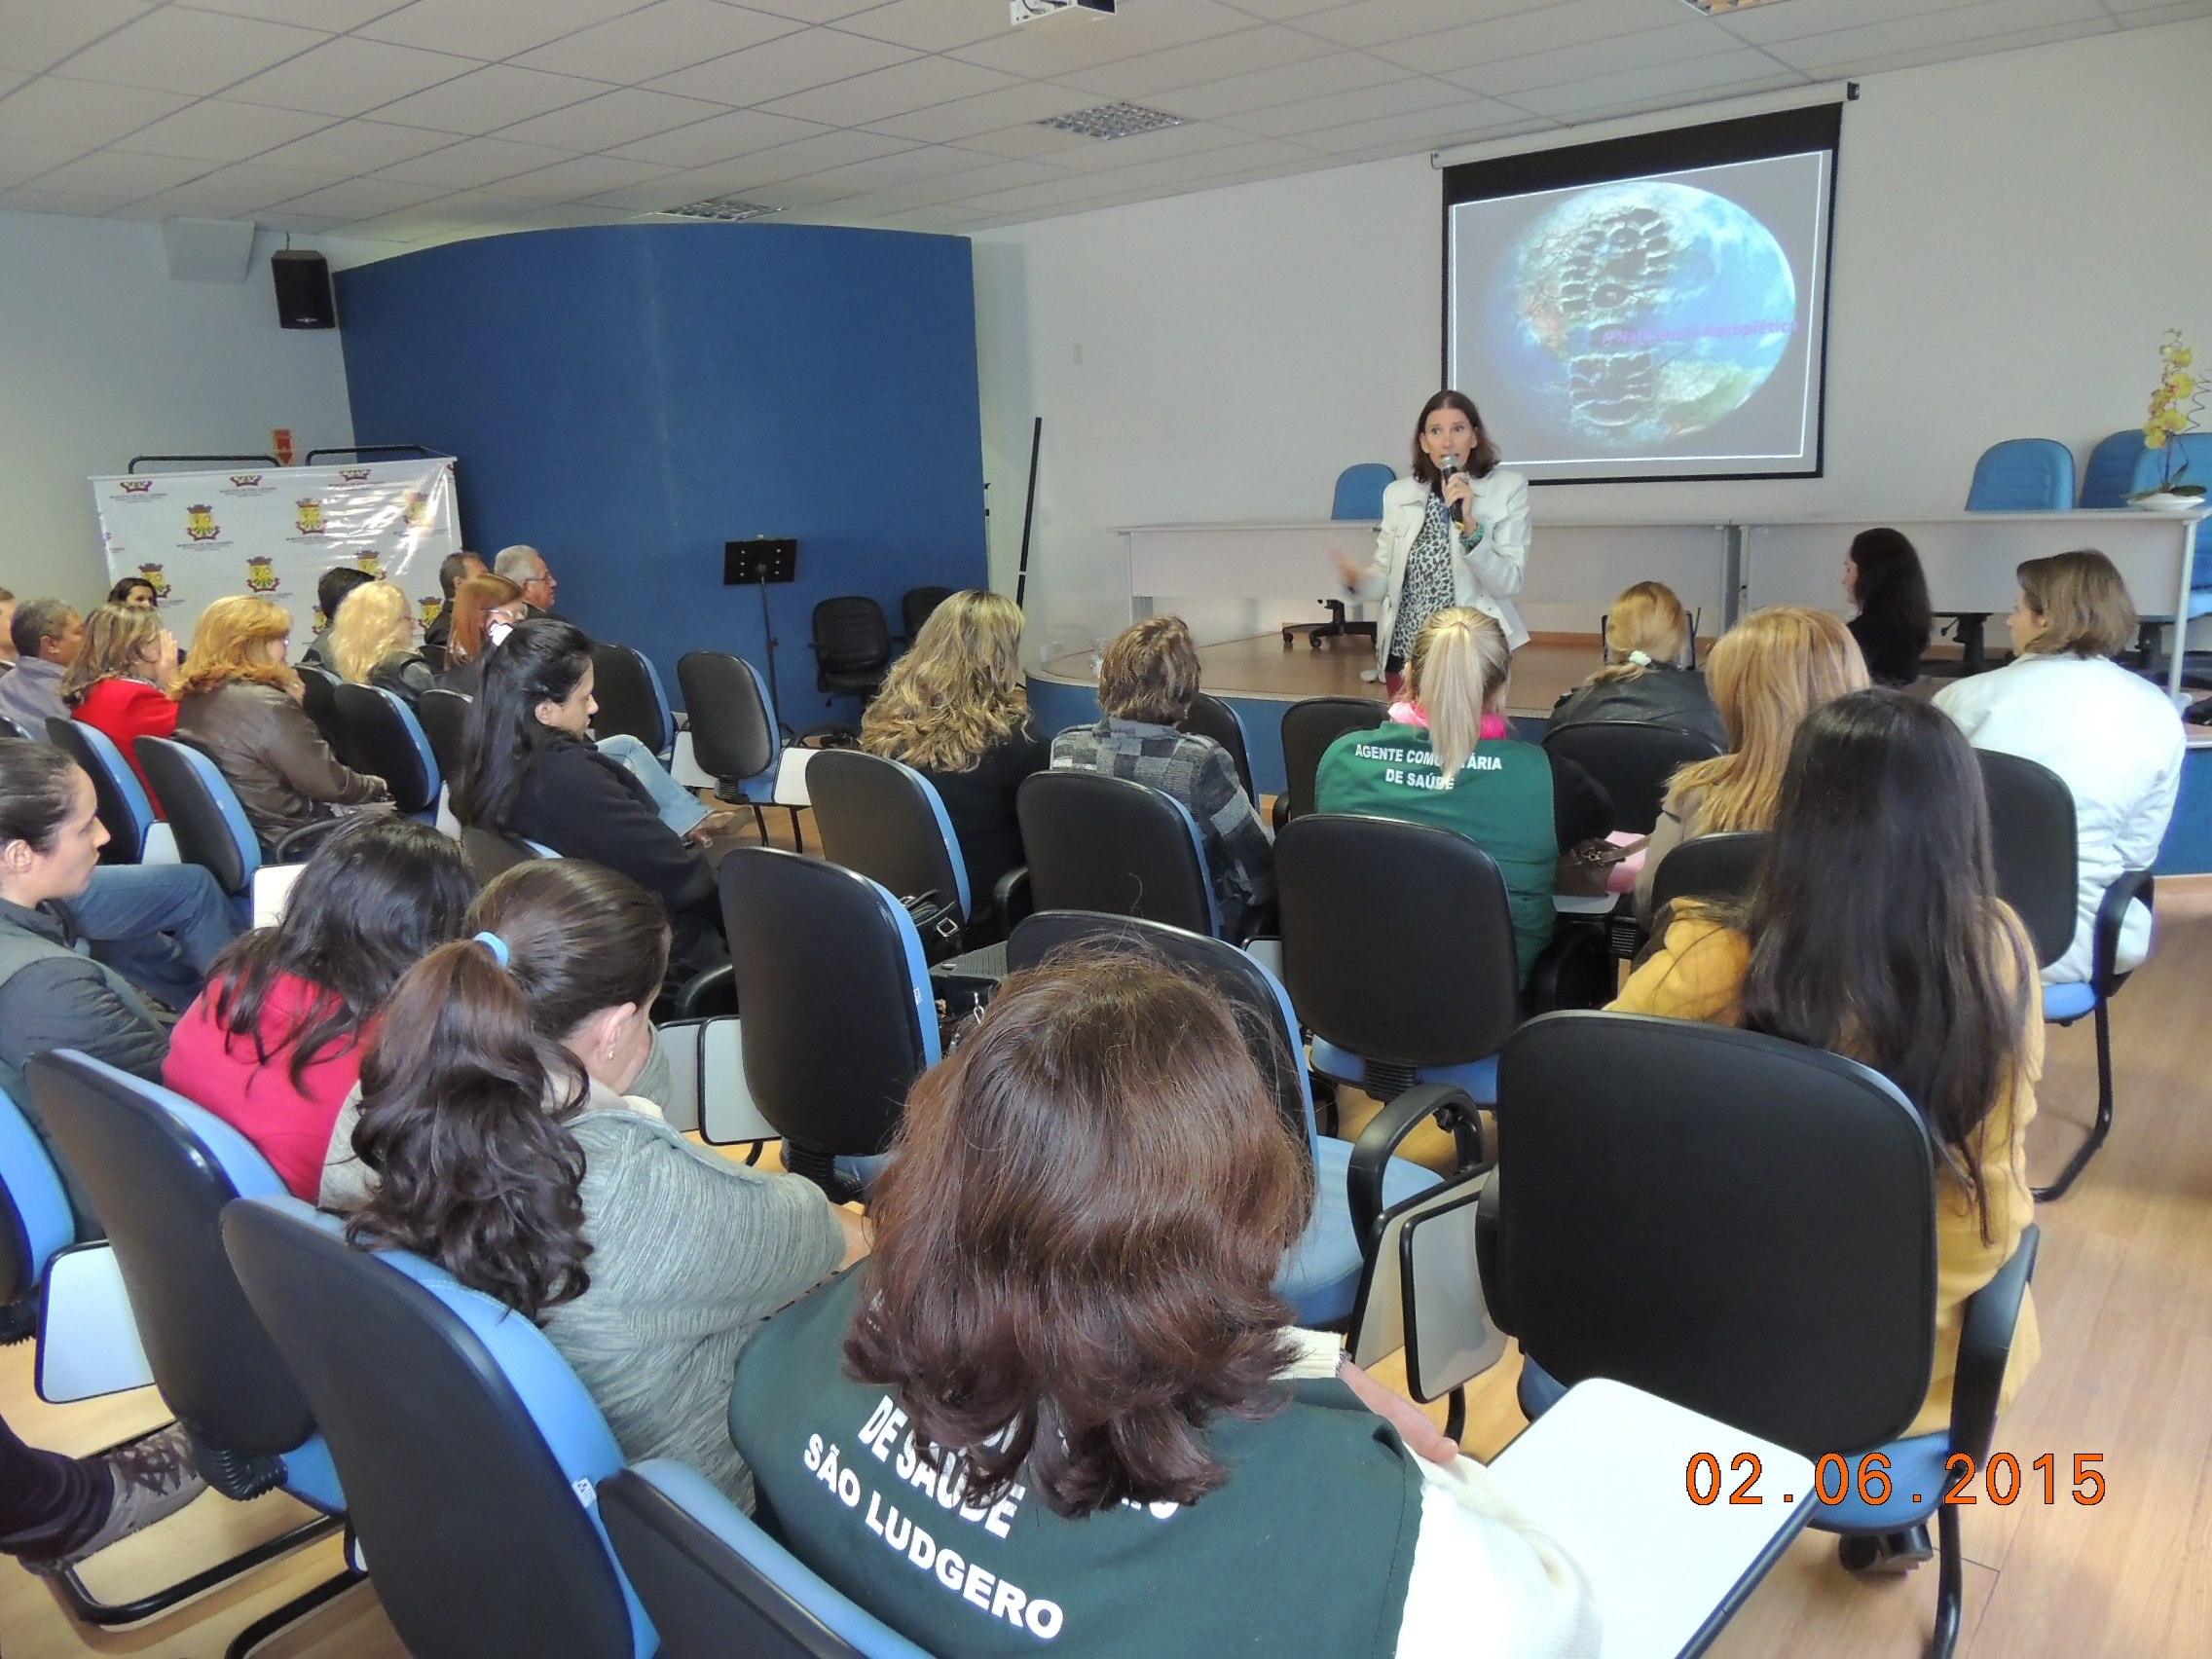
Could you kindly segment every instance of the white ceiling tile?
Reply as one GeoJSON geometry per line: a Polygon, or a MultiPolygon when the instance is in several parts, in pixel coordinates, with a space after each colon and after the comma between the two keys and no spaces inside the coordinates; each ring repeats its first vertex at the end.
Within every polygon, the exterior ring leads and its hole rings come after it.
{"type": "Polygon", "coordinates": [[[745,187],[777,183],[911,148],[903,141],[858,130],[835,130],[736,160],[719,172],[742,181],[745,187]]]}
{"type": "MultiPolygon", "coordinates": [[[[1683,22],[1687,15],[1680,0],[1565,0],[1561,3],[1374,48],[1378,55],[1407,67],[1433,73],[1493,63],[1501,59],[1568,47],[1598,43],[1683,22]]],[[[1689,18],[1698,27],[1708,23],[1689,18]]]]}
{"type": "Polygon", "coordinates": [[[1039,83],[1018,82],[1001,89],[866,124],[877,130],[917,141],[947,142],[1004,129],[1014,124],[1031,124],[1088,106],[1097,100],[1080,91],[1039,83]]]}
{"type": "Polygon", "coordinates": [[[159,203],[184,215],[244,216],[324,186],[345,182],[341,178],[269,166],[250,162],[217,170],[158,197],[159,203]]]}
{"type": "Polygon", "coordinates": [[[1231,118],[1227,124],[1246,132],[1273,136],[1292,136],[1361,122],[1464,102],[1465,92],[1431,77],[1413,77],[1396,83],[1361,89],[1313,99],[1255,110],[1231,118]]]}
{"type": "Polygon", "coordinates": [[[1576,81],[1516,94],[1512,102],[1531,113],[1570,121],[1589,121],[1681,104],[1685,93],[1734,96],[1808,84],[1803,76],[1777,66],[1771,57],[1749,48],[1576,81]]]}
{"type": "MultiPolygon", "coordinates": [[[[348,31],[377,17],[398,10],[407,0],[190,0],[193,9],[285,22],[334,31],[348,31]]],[[[68,0],[74,6],[79,0],[68,0]]]]}
{"type": "Polygon", "coordinates": [[[2212,16],[2212,0],[2155,0],[2138,6],[2135,0],[2107,0],[2122,28],[2131,29],[2212,16]]]}
{"type": "Polygon", "coordinates": [[[662,0],[527,54],[516,60],[526,66],[625,83],[643,82],[790,34],[799,27],[790,20],[705,0],[662,0]]]}
{"type": "Polygon", "coordinates": [[[1249,143],[1249,135],[1206,123],[1188,123],[1182,126],[1111,140],[1093,140],[1053,157],[1054,166],[1089,172],[1125,168],[1147,161],[1249,143]]]}
{"type": "Polygon", "coordinates": [[[723,193],[720,179],[702,179],[697,169],[665,174],[653,180],[599,191],[588,199],[595,204],[635,213],[655,212],[723,193]]]}
{"type": "Polygon", "coordinates": [[[1470,91],[1528,104],[1521,94],[1532,90],[1608,75],[1621,75],[1719,53],[1748,51],[1727,34],[1694,19],[1677,25],[1444,72],[1441,78],[1470,91]]]}
{"type": "Polygon", "coordinates": [[[645,0],[528,0],[528,4],[486,5],[483,0],[416,0],[358,27],[356,32],[363,37],[495,60],[508,57],[638,8],[645,0]]]}
{"type": "MultiPolygon", "coordinates": [[[[1273,21],[1307,18],[1315,14],[1342,9],[1346,0],[1227,0],[1234,8],[1256,18],[1273,21]]],[[[1472,4],[1475,0],[1449,0],[1453,4],[1472,4]]],[[[1407,0],[1382,0],[1385,4],[1404,4],[1407,0]]]]}
{"type": "Polygon", "coordinates": [[[406,182],[439,185],[450,191],[470,190],[570,159],[568,153],[547,147],[517,143],[499,138],[480,137],[455,143],[381,169],[380,176],[406,182]]]}
{"type": "Polygon", "coordinates": [[[1361,54],[1347,53],[1220,80],[1206,85],[1185,89],[1173,100],[1174,112],[1188,117],[1213,119],[1377,85],[1409,80],[1406,69],[1361,54]]]}
{"type": "Polygon", "coordinates": [[[1249,28],[1160,52],[1070,72],[1059,78],[1065,83],[1111,97],[1142,99],[1162,97],[1182,89],[1326,56],[1334,51],[1329,43],[1281,27],[1249,28]]]}
{"type": "Polygon", "coordinates": [[[0,137],[0,189],[24,183],[86,153],[81,147],[0,137]]]}
{"type": "Polygon", "coordinates": [[[1524,112],[1492,99],[1472,98],[1459,103],[1351,124],[1300,135],[1302,142],[1337,154],[1377,151],[1396,156],[1444,147],[1502,129],[1553,125],[1547,121],[1533,121],[1524,112]]]}
{"type": "Polygon", "coordinates": [[[977,170],[979,159],[970,154],[931,146],[850,164],[808,176],[812,182],[824,185],[849,185],[865,191],[881,191],[927,180],[977,170]]]}
{"type": "Polygon", "coordinates": [[[335,39],[230,89],[226,95],[236,100],[342,116],[360,115],[391,100],[445,82],[479,66],[473,59],[347,36],[335,39]]]}
{"type": "Polygon", "coordinates": [[[112,33],[70,57],[64,71],[74,79],[200,94],[213,92],[331,39],[327,33],[261,20],[166,7],[112,33]]]}
{"type": "Polygon", "coordinates": [[[368,120],[344,121],[270,151],[257,159],[269,165],[342,174],[374,172],[453,143],[449,134],[368,120]]]}
{"type": "Polygon", "coordinates": [[[2111,19],[2101,7],[2082,0],[1985,0],[1979,4],[1952,7],[1769,45],[1765,50],[1789,66],[1816,71],[1855,68],[1862,61],[1955,45],[2026,30],[2081,22],[2086,11],[2109,24],[2111,19]]]}
{"type": "Polygon", "coordinates": [[[960,199],[963,205],[991,214],[1010,213],[1017,214],[1092,200],[1111,194],[1118,195],[1124,187],[1110,178],[1089,176],[1074,180],[1062,179],[1017,186],[960,199]]]}
{"type": "Polygon", "coordinates": [[[89,147],[106,143],[176,111],[191,100],[181,94],[76,82],[50,75],[32,79],[0,100],[0,136],[89,147]]]}
{"type": "Polygon", "coordinates": [[[918,55],[906,49],[829,29],[815,29],[786,36],[661,77],[652,83],[655,90],[717,100],[729,105],[751,106],[907,60],[918,55]]]}
{"type": "Polygon", "coordinates": [[[1126,188],[1214,177],[1250,167],[1264,167],[1313,158],[1314,152],[1305,146],[1274,139],[1264,139],[1185,155],[1163,157],[1101,175],[1108,183],[1126,188]]]}
{"type": "Polygon", "coordinates": [[[503,64],[492,64],[377,108],[374,113],[379,120],[459,133],[481,135],[599,94],[606,90],[600,83],[503,64]]]}
{"type": "Polygon", "coordinates": [[[1065,170],[1036,161],[1011,160],[989,164],[953,175],[918,182],[908,193],[918,200],[954,201],[985,193],[1052,180],[1091,176],[1071,174],[1065,170]]]}
{"type": "Polygon", "coordinates": [[[127,205],[128,198],[112,194],[44,190],[34,185],[0,192],[0,207],[14,211],[84,216],[101,215],[127,205]]]}
{"type": "Polygon", "coordinates": [[[635,88],[624,88],[501,129],[499,136],[580,152],[610,151],[697,122],[728,113],[723,106],[635,88]]]}
{"type": "Polygon", "coordinates": [[[1316,15],[1300,16],[1295,25],[1303,30],[1345,46],[1370,47],[1465,25],[1479,18],[1501,17],[1553,4],[1555,0],[1360,0],[1352,5],[1336,5],[1316,15]]]}
{"type": "Polygon", "coordinates": [[[34,77],[30,72],[9,71],[0,71],[0,97],[25,84],[34,77]]]}
{"type": "Polygon", "coordinates": [[[704,166],[817,134],[828,129],[820,125],[751,110],[735,110],[654,137],[614,147],[613,153],[634,159],[681,167],[704,166]]]}
{"type": "Polygon", "coordinates": [[[933,203],[897,210],[884,214],[881,222],[887,227],[919,233],[940,233],[954,231],[974,223],[984,215],[977,209],[957,205],[933,203]]]}
{"type": "Polygon", "coordinates": [[[1014,77],[983,67],[941,56],[924,56],[781,98],[762,106],[771,112],[836,125],[868,125],[920,109],[1020,85],[1014,77]]]}
{"type": "Polygon", "coordinates": [[[308,113],[208,98],[191,104],[116,141],[116,149],[221,164],[243,160],[329,126],[329,117],[308,113]]]}
{"type": "MultiPolygon", "coordinates": [[[[318,235],[339,229],[346,221],[327,215],[300,212],[288,207],[275,207],[256,217],[258,228],[286,233],[318,235]]],[[[137,212],[138,205],[126,211],[137,212]]]]}
{"type": "Polygon", "coordinates": [[[1926,14],[1980,0],[1789,0],[1789,4],[1758,6],[1715,19],[1720,27],[1748,43],[1758,45],[1926,14]]]}
{"type": "Polygon", "coordinates": [[[942,52],[995,37],[1011,26],[1007,8],[995,0],[893,0],[844,18],[838,25],[844,30],[926,52],[942,52]]]}
{"type": "Polygon", "coordinates": [[[2097,19],[2058,23],[2035,29],[1957,41],[1936,42],[1907,51],[1872,56],[1854,56],[1846,61],[1813,66],[1806,71],[1817,78],[1829,78],[1846,74],[1870,74],[2056,43],[2118,30],[2120,26],[2110,16],[2097,19]]]}
{"type": "Polygon", "coordinates": [[[213,169],[210,163],[197,160],[101,150],[68,163],[38,178],[40,188],[120,195],[130,201],[172,189],[213,169]]]}
{"type": "Polygon", "coordinates": [[[406,183],[387,178],[353,178],[289,199],[280,205],[299,211],[349,219],[367,218],[415,206],[445,193],[437,187],[406,183]]]}
{"type": "Polygon", "coordinates": [[[500,193],[536,199],[577,200],[621,187],[641,185],[669,176],[672,169],[614,157],[591,155],[574,157],[550,166],[499,180],[500,193]]]}
{"type": "Polygon", "coordinates": [[[139,0],[0,0],[0,68],[35,73],[46,71],[109,32],[147,16],[152,8],[139,0]]]}
{"type": "Polygon", "coordinates": [[[807,23],[827,23],[865,11],[877,4],[880,0],[744,0],[744,4],[750,9],[807,23]]]}
{"type": "Polygon", "coordinates": [[[1255,26],[1253,18],[1214,0],[1124,0],[1115,18],[1068,20],[1010,29],[997,38],[955,50],[952,55],[1035,79],[1049,79],[1121,58],[1135,56],[1255,26]]]}
{"type": "Polygon", "coordinates": [[[1092,142],[1083,135],[1031,123],[1004,129],[994,132],[979,133],[958,140],[957,147],[1011,158],[1039,157],[1092,142]]]}

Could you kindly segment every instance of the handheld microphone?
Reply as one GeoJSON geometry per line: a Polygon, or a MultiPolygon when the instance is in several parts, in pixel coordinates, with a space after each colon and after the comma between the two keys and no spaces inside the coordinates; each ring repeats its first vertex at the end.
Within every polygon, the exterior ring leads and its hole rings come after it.
{"type": "MultiPolygon", "coordinates": [[[[1441,496],[1443,483],[1460,468],[1460,462],[1456,456],[1448,453],[1437,461],[1440,473],[1439,492],[1441,496]]],[[[1455,501],[1450,504],[1450,514],[1456,522],[1463,526],[1465,522],[1464,501],[1455,501]]]]}

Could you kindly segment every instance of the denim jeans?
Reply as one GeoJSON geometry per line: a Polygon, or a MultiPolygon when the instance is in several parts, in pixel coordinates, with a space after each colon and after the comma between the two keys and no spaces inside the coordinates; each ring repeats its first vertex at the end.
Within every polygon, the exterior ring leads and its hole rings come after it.
{"type": "Polygon", "coordinates": [[[74,931],[91,945],[92,955],[156,999],[181,1012],[199,995],[214,958],[243,930],[233,907],[208,870],[193,865],[99,866],[85,892],[63,903],[74,931]]]}
{"type": "Polygon", "coordinates": [[[678,834],[686,834],[710,815],[710,809],[675,780],[649,749],[633,735],[618,734],[597,741],[599,751],[619,763],[645,786],[663,822],[678,834]]]}

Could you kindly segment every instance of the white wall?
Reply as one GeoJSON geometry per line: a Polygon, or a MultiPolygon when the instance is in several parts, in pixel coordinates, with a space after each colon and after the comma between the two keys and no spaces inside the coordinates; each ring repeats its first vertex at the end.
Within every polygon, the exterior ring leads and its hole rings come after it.
{"type": "Polygon", "coordinates": [[[290,427],[299,451],[353,440],[337,332],[279,328],[267,256],[283,239],[259,236],[246,277],[238,283],[170,279],[159,224],[0,211],[0,584],[24,597],[49,594],[89,606],[108,585],[87,476],[121,472],[134,454],[265,452],[274,427],[290,427]]]}
{"type": "MultiPolygon", "coordinates": [[[[1934,514],[1959,510],[1975,456],[2000,437],[2053,435],[2077,449],[2143,419],[2164,329],[2183,327],[2202,355],[2212,345],[2212,223],[2192,183],[2212,21],[2200,20],[1867,77],[1845,117],[1833,270],[1825,475],[1815,480],[1546,487],[1535,492],[1539,563],[1542,520],[1934,514]]],[[[987,474],[992,481],[994,581],[1011,591],[1031,416],[1047,424],[1031,590],[1032,645],[1040,650],[1117,626],[1119,524],[1322,517],[1335,472],[1354,461],[1388,460],[1404,471],[1413,415],[1434,385],[1440,359],[1440,178],[1418,157],[1081,214],[982,234],[977,251],[987,474]]],[[[1303,613],[1280,605],[1192,608],[1206,637],[1231,638],[1303,613]]],[[[1590,631],[1620,571],[1586,571],[1588,606],[1542,608],[1533,624],[1590,631]]]]}

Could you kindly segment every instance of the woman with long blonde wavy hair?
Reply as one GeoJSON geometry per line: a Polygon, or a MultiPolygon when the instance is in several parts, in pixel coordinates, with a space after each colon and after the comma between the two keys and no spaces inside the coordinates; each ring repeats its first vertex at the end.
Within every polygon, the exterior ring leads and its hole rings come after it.
{"type": "Polygon", "coordinates": [[[380,579],[358,587],[345,598],[329,630],[328,654],[345,681],[390,690],[413,708],[436,682],[425,659],[415,646],[417,632],[413,607],[402,589],[389,580],[380,579]]]}
{"type": "Polygon", "coordinates": [[[981,907],[1003,874],[1024,862],[1014,802],[1020,782],[1049,763],[1049,750],[1033,728],[1020,658],[1023,616],[1012,600],[983,589],[953,593],[932,611],[908,652],[895,664],[863,719],[862,748],[914,767],[937,788],[961,844],[974,903],[981,907]]]}
{"type": "Polygon", "coordinates": [[[1648,915],[1651,887],[1659,863],[1676,844],[1701,834],[1770,829],[1774,821],[1793,739],[1805,717],[1847,693],[1867,689],[1870,682],[1860,647],[1844,624],[1828,612],[1798,606],[1775,606],[1751,612],[1720,639],[1709,661],[1709,681],[1728,738],[1728,753],[1679,768],[1671,780],[1660,819],[1652,835],[1636,895],[1639,912],[1648,915]]]}

